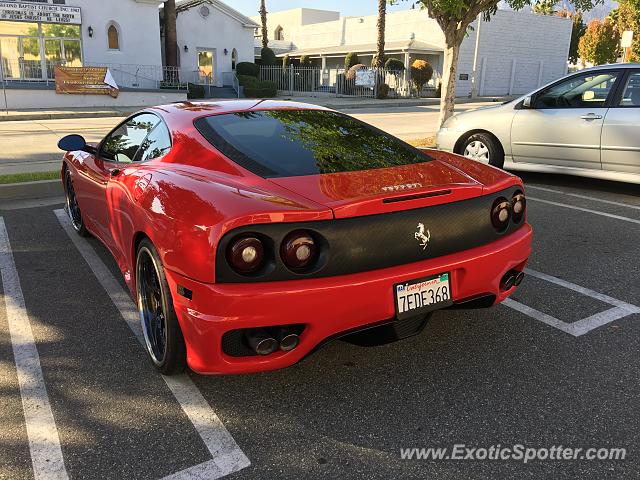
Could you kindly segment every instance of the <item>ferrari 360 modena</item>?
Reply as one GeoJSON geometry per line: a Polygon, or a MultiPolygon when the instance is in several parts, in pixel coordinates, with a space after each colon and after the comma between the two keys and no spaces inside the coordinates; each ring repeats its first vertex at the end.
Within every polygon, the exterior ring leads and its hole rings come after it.
{"type": "Polygon", "coordinates": [[[231,374],[278,369],[298,362],[327,342],[340,337],[361,345],[380,345],[419,333],[435,309],[491,307],[508,297],[522,281],[531,246],[532,229],[526,221],[526,199],[522,181],[508,172],[449,153],[416,148],[351,116],[317,106],[277,101],[236,100],[213,103],[180,103],[150,108],[125,119],[98,144],[87,144],[81,135],[69,135],[58,142],[64,154],[61,171],[70,223],[78,234],[96,236],[113,255],[139,310],[141,325],[150,359],[159,371],[168,375],[188,368],[202,374],[231,374]]]}

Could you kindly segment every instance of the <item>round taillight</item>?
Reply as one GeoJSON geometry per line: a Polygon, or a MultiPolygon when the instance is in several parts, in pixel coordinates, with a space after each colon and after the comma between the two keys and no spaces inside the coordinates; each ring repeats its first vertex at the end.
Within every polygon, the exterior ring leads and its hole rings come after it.
{"type": "Polygon", "coordinates": [[[499,232],[503,232],[508,228],[509,221],[511,214],[511,203],[505,198],[502,197],[497,199],[494,203],[492,207],[491,214],[491,221],[495,229],[499,232]]]}
{"type": "Polygon", "coordinates": [[[526,200],[525,195],[521,192],[516,192],[513,197],[511,201],[511,206],[513,221],[518,224],[523,218],[525,213],[526,207],[526,200]]]}
{"type": "Polygon", "coordinates": [[[232,267],[237,271],[241,273],[249,273],[258,269],[262,264],[264,257],[264,247],[262,243],[258,238],[249,236],[236,239],[231,242],[227,250],[227,260],[232,267]]]}
{"type": "Polygon", "coordinates": [[[289,233],[283,241],[281,247],[281,257],[286,266],[293,270],[302,270],[313,264],[317,257],[317,246],[312,236],[306,231],[300,230],[289,233]]]}

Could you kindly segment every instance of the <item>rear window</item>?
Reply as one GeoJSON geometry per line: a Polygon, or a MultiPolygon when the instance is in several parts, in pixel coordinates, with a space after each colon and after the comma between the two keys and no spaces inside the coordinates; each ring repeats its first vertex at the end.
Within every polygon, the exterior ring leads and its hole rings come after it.
{"type": "Polygon", "coordinates": [[[195,121],[195,126],[210,143],[233,161],[257,175],[268,178],[297,176],[366,170],[426,162],[432,159],[417,149],[377,129],[345,115],[334,112],[315,110],[268,110],[232,113],[204,117],[195,121]]]}

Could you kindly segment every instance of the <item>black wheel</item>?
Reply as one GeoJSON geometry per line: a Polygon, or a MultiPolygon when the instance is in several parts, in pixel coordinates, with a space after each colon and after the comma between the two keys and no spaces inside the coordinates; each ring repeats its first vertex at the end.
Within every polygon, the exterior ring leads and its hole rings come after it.
{"type": "Polygon", "coordinates": [[[74,229],[79,235],[84,237],[89,235],[89,232],[86,230],[81,211],[77,200],[71,175],[68,169],[65,172],[65,195],[66,199],[65,208],[74,229]]]}
{"type": "Polygon", "coordinates": [[[490,135],[483,133],[479,133],[469,136],[463,144],[462,151],[462,155],[466,157],[482,163],[488,164],[499,168],[503,168],[504,162],[504,155],[496,140],[490,135]]]}
{"type": "Polygon", "coordinates": [[[136,284],[138,308],[147,351],[154,365],[162,374],[167,375],[181,373],[186,368],[186,348],[174,308],[171,294],[159,256],[155,248],[149,240],[145,239],[138,246],[136,261],[136,284]]]}

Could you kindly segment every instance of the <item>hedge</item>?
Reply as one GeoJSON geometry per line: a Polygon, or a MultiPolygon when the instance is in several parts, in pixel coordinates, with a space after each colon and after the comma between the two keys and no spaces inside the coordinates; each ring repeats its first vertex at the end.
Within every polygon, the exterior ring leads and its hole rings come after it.
{"type": "Polygon", "coordinates": [[[203,85],[202,85],[190,83],[188,85],[187,98],[190,99],[201,99],[205,97],[205,89],[203,85]]]}
{"type": "Polygon", "coordinates": [[[258,77],[260,72],[260,66],[254,63],[250,62],[241,62],[236,65],[236,73],[238,77],[243,76],[247,76],[258,77]]]}
{"type": "Polygon", "coordinates": [[[244,93],[245,97],[250,98],[256,98],[277,97],[277,88],[275,83],[270,81],[264,80],[258,80],[257,83],[250,86],[244,86],[244,93]]]}
{"type": "Polygon", "coordinates": [[[263,47],[261,50],[261,64],[266,66],[270,66],[277,65],[278,61],[276,56],[272,49],[268,47],[263,47]]]}

